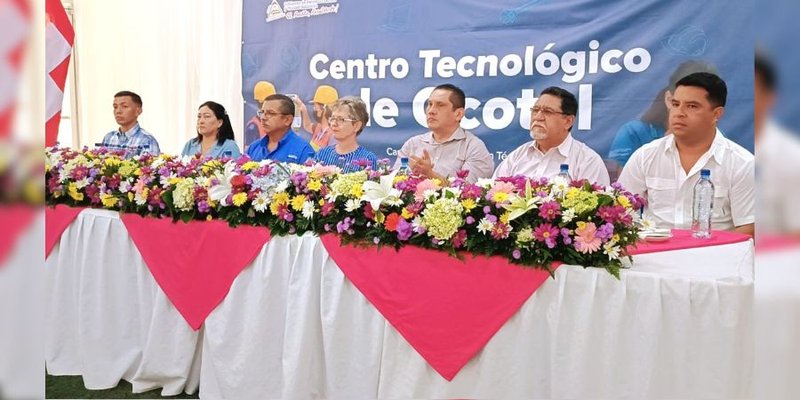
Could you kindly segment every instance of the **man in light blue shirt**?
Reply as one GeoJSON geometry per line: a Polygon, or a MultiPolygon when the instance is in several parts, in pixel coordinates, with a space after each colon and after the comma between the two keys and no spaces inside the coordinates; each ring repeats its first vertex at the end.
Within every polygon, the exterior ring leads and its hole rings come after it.
{"type": "Polygon", "coordinates": [[[313,158],[315,153],[312,147],[304,140],[294,133],[291,127],[294,117],[295,109],[294,102],[287,96],[280,94],[274,94],[266,98],[258,115],[266,133],[264,137],[250,144],[246,153],[252,160],[259,161],[265,159],[269,159],[282,162],[303,163],[310,158],[313,158]]]}
{"type": "Polygon", "coordinates": [[[142,111],[142,102],[141,98],[138,94],[128,91],[122,91],[115,94],[113,103],[114,115],[116,121],[120,129],[107,133],[104,137],[100,146],[114,150],[125,150],[127,156],[131,156],[146,153],[153,155],[157,155],[161,152],[155,137],[140,127],[138,123],[138,117],[142,111]]]}

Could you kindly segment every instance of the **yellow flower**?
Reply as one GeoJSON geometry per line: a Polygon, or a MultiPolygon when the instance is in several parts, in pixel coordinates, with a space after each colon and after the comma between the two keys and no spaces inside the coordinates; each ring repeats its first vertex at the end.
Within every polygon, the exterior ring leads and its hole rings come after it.
{"type": "Polygon", "coordinates": [[[613,243],[619,242],[620,238],[619,234],[614,234],[611,239],[611,242],[615,242],[613,243]]]}
{"type": "Polygon", "coordinates": [[[631,206],[630,200],[625,196],[623,195],[618,195],[617,200],[618,204],[626,208],[630,208],[631,206]]]}
{"type": "Polygon", "coordinates": [[[577,229],[584,229],[586,225],[586,222],[584,221],[578,221],[577,224],[577,229]]]}
{"type": "Polygon", "coordinates": [[[272,204],[274,204],[277,206],[288,204],[289,200],[289,195],[285,192],[281,192],[274,194],[272,198],[272,204]]]}
{"type": "Polygon", "coordinates": [[[301,195],[297,195],[292,199],[292,203],[291,206],[294,211],[300,211],[303,209],[303,205],[306,199],[305,195],[299,194],[301,195]]]}
{"type": "Polygon", "coordinates": [[[115,157],[109,157],[104,160],[104,162],[105,166],[110,167],[112,167],[117,166],[121,164],[121,160],[115,157]]]}
{"type": "Polygon", "coordinates": [[[210,215],[207,215],[206,220],[209,221],[213,220],[213,219],[212,215],[208,214],[210,215]]]}
{"type": "Polygon", "coordinates": [[[254,161],[248,161],[241,166],[241,170],[248,172],[253,170],[259,167],[259,163],[254,161]]]}
{"type": "Polygon", "coordinates": [[[176,185],[183,180],[183,178],[177,177],[173,177],[168,179],[168,184],[172,185],[176,185]]]}
{"type": "Polygon", "coordinates": [[[404,181],[408,179],[408,176],[406,175],[396,175],[393,181],[393,185],[395,185],[400,182],[404,181]]]}
{"type": "Polygon", "coordinates": [[[238,207],[242,205],[246,202],[248,197],[247,193],[241,192],[237,193],[232,196],[232,201],[233,205],[238,207]]]}
{"type": "Polygon", "coordinates": [[[118,170],[119,174],[123,177],[129,177],[135,174],[136,168],[135,164],[129,161],[125,161],[123,162],[122,162],[118,170]]]}
{"type": "Polygon", "coordinates": [[[318,203],[320,206],[324,206],[325,204],[325,199],[320,199],[318,202],[318,203]]]}
{"type": "Polygon", "coordinates": [[[570,188],[568,191],[562,205],[566,208],[573,208],[576,214],[581,214],[595,209],[598,205],[598,199],[595,194],[576,188],[570,188]]]}
{"type": "Polygon", "coordinates": [[[454,199],[440,198],[426,208],[422,214],[422,221],[427,230],[428,235],[440,240],[449,240],[457,231],[463,222],[461,215],[463,208],[458,201],[454,199]]]}
{"type": "Polygon", "coordinates": [[[78,191],[77,185],[73,182],[68,185],[68,193],[71,198],[76,201],[82,201],[84,198],[84,194],[78,191]]]}
{"type": "Polygon", "coordinates": [[[104,207],[108,208],[112,208],[116,206],[118,202],[118,199],[112,195],[111,195],[107,193],[104,193],[99,196],[104,207]]]}
{"type": "Polygon", "coordinates": [[[416,215],[412,213],[408,210],[408,209],[404,207],[401,212],[401,216],[402,218],[407,220],[411,219],[416,215]]]}
{"type": "Polygon", "coordinates": [[[504,202],[508,199],[509,195],[508,193],[504,192],[495,192],[493,195],[493,201],[496,203],[500,203],[504,202]]]}
{"type": "Polygon", "coordinates": [[[378,223],[382,224],[385,220],[385,216],[382,212],[378,211],[376,211],[375,214],[375,221],[378,223]]]}
{"type": "Polygon", "coordinates": [[[132,192],[128,192],[128,201],[131,202],[134,200],[134,193],[132,192]]]}
{"type": "Polygon", "coordinates": [[[316,192],[320,190],[322,186],[322,183],[318,180],[310,180],[307,185],[309,190],[316,192]]]}
{"type": "Polygon", "coordinates": [[[354,186],[351,188],[350,195],[353,198],[361,198],[362,194],[363,196],[363,191],[362,186],[354,186]]]}
{"type": "Polygon", "coordinates": [[[510,213],[511,212],[506,211],[505,213],[501,215],[500,220],[502,223],[507,225],[509,223],[510,213]]]}
{"type": "Polygon", "coordinates": [[[277,216],[279,209],[279,207],[283,204],[277,204],[279,203],[272,202],[269,207],[272,214],[277,216]]]}
{"type": "Polygon", "coordinates": [[[474,200],[475,199],[467,198],[469,199],[462,200],[461,203],[462,207],[468,212],[475,208],[477,205],[474,200]]]}

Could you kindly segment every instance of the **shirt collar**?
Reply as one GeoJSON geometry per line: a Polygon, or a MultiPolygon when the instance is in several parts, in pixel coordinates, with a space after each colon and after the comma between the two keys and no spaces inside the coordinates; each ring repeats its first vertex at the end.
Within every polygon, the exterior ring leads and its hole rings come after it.
{"type": "MultiPolygon", "coordinates": [[[[574,140],[570,132],[566,137],[556,148],[561,155],[565,157],[568,157],[572,145],[573,145],[574,140]]],[[[536,140],[532,140],[529,145],[529,149],[535,151],[545,154],[540,151],[536,145],[536,140]]]]}
{"type": "MultiPolygon", "coordinates": [[[[725,151],[728,147],[723,134],[717,127],[716,129],[715,136],[710,148],[707,153],[711,153],[711,157],[713,157],[718,164],[722,163],[725,155],[725,151]]],[[[664,149],[665,153],[672,153],[677,154],[677,149],[673,135],[671,134],[666,136],[665,148],[664,149]]]]}
{"type": "Polygon", "coordinates": [[[139,126],[138,122],[131,127],[131,129],[126,132],[123,132],[120,127],[120,129],[118,129],[118,132],[122,134],[130,137],[131,136],[137,132],[139,128],[139,126]]]}
{"type": "MultiPolygon", "coordinates": [[[[439,144],[443,144],[452,141],[466,139],[466,133],[463,128],[457,127],[455,131],[451,134],[449,138],[439,144]]],[[[424,135],[422,139],[428,143],[439,143],[435,139],[432,131],[429,131],[428,134],[424,135]]]]}

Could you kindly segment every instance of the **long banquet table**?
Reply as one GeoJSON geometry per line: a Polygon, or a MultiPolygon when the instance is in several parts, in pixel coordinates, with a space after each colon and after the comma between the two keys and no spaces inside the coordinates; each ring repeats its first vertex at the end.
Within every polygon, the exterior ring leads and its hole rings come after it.
{"type": "Polygon", "coordinates": [[[753,392],[754,334],[753,244],[749,242],[637,255],[618,281],[603,270],[563,264],[520,308],[450,382],[435,371],[343,274],[316,235],[273,237],[235,280],[221,304],[207,318],[199,331],[192,330],[157,285],[115,211],[84,210],[64,233],[45,263],[48,285],[45,358],[48,372],[57,375],[82,375],[87,389],[114,387],[121,378],[130,381],[137,392],[161,387],[163,395],[200,391],[201,398],[724,398],[750,398],[753,392]]]}

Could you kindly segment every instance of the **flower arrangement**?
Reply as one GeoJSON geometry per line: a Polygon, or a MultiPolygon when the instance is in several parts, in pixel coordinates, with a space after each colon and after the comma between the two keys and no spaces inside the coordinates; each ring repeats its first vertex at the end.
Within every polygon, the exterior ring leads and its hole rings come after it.
{"type": "Polygon", "coordinates": [[[284,164],[267,161],[255,162],[244,156],[236,160],[144,155],[125,160],[122,153],[103,149],[78,151],[64,148],[48,148],[46,156],[46,203],[96,207],[187,221],[198,219],[221,219],[233,226],[244,224],[269,227],[273,235],[302,234],[306,232],[339,234],[344,241],[368,245],[404,246],[411,245],[447,251],[456,256],[463,252],[507,257],[512,263],[550,270],[553,261],[604,268],[617,277],[628,247],[638,240],[639,209],[644,205],[640,197],[624,190],[620,185],[603,186],[589,182],[516,176],[494,180],[482,179],[473,184],[465,180],[465,172],[444,182],[387,170],[388,161],[380,163],[379,169],[345,173],[333,166],[284,164]]]}

